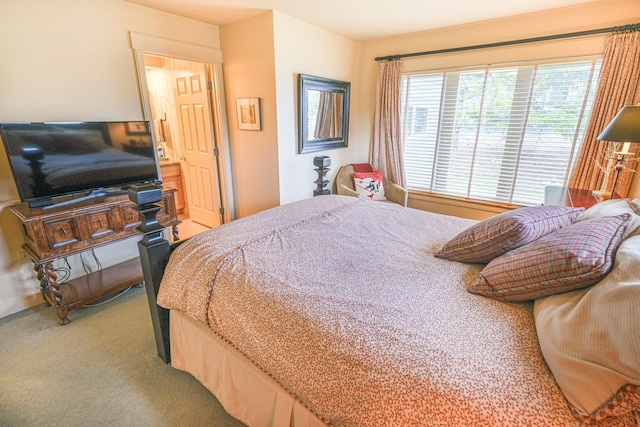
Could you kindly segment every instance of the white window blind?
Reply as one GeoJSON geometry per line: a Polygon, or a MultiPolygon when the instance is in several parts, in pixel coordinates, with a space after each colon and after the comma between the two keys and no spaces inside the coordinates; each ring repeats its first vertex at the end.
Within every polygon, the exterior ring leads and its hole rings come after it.
{"type": "Polygon", "coordinates": [[[408,188],[467,198],[521,205],[538,205],[543,203],[545,185],[565,185],[577,156],[590,113],[601,63],[600,59],[534,64],[504,67],[485,67],[472,69],[404,74],[402,85],[402,108],[404,160],[408,188]]]}

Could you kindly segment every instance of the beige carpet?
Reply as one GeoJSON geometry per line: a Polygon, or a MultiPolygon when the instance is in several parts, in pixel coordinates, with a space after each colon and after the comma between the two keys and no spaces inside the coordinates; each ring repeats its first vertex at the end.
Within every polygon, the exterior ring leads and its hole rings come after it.
{"type": "Polygon", "coordinates": [[[70,313],[71,324],[60,326],[54,310],[43,305],[0,319],[0,426],[243,426],[225,412],[213,395],[191,376],[164,364],[157,356],[144,288],[138,287],[103,305],[75,310],[70,313]]]}

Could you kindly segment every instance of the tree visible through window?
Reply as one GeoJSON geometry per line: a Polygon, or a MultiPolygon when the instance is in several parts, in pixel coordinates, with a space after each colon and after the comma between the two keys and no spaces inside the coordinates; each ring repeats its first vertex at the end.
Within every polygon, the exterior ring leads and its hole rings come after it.
{"type": "Polygon", "coordinates": [[[462,71],[457,70],[417,74],[404,74],[402,88],[402,112],[404,157],[408,188],[468,198],[520,205],[537,205],[543,202],[545,185],[565,185],[578,153],[591,108],[599,73],[601,60],[588,60],[546,64],[534,64],[506,67],[486,67],[462,71]]]}

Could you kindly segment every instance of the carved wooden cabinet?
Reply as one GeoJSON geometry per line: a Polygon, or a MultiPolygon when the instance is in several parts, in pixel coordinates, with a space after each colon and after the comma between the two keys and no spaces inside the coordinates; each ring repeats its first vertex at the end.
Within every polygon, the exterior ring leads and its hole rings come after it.
{"type": "MultiPolygon", "coordinates": [[[[70,310],[89,303],[143,281],[141,265],[137,258],[115,265],[63,283],[58,283],[53,263],[54,260],[76,254],[131,237],[140,233],[136,228],[140,223],[140,214],[125,194],[84,201],[75,205],[49,209],[31,208],[26,203],[10,206],[11,210],[19,219],[23,227],[25,242],[22,246],[34,262],[43,295],[48,303],[55,308],[63,325],[69,323],[68,314],[70,310]]],[[[162,194],[161,209],[156,217],[163,227],[172,227],[174,239],[177,239],[177,227],[179,223],[175,200],[175,189],[165,189],[162,194]]]]}

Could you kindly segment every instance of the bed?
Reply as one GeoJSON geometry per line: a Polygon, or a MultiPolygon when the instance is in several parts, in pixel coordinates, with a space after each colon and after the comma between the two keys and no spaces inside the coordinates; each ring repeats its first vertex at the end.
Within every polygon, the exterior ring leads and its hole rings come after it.
{"type": "MultiPolygon", "coordinates": [[[[633,317],[640,302],[640,204],[625,200],[597,205],[588,211],[562,207],[523,208],[482,222],[430,213],[392,204],[330,194],[293,203],[240,219],[182,242],[170,256],[167,248],[155,254],[158,244],[157,230],[143,222],[141,227],[147,235],[140,245],[152,314],[160,353],[167,351],[173,367],[189,372],[215,394],[228,413],[250,426],[387,426],[462,425],[499,426],[638,425],[640,370],[640,337],[633,317]],[[526,267],[553,269],[553,278],[518,279],[526,267]],[[565,261],[553,245],[579,247],[578,254],[565,261]],[[592,301],[609,301],[607,310],[592,301]],[[561,274],[552,263],[565,263],[561,274]]],[[[132,199],[142,204],[153,201],[147,188],[136,197],[134,188],[132,199]]]]}

